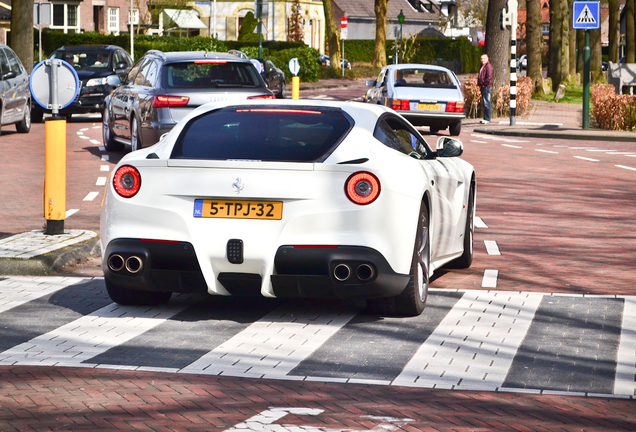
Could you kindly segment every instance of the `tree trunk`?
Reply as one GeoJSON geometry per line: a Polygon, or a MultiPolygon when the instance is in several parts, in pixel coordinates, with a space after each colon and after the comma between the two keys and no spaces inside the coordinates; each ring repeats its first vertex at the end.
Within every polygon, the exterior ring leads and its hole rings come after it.
{"type": "MultiPolygon", "coordinates": [[[[574,82],[576,74],[576,69],[577,63],[576,52],[577,48],[576,41],[576,30],[572,29],[570,23],[572,22],[570,18],[567,18],[569,30],[568,32],[569,42],[569,74],[571,82],[574,82]]],[[[567,17],[572,17],[573,13],[573,0],[568,0],[568,13],[567,17]]]]}
{"type": "Polygon", "coordinates": [[[620,39],[619,18],[620,14],[619,7],[619,0],[609,0],[609,45],[608,60],[614,63],[618,63],[619,59],[619,47],[620,39]]]}
{"type": "Polygon", "coordinates": [[[568,16],[569,7],[568,6],[568,0],[560,0],[561,20],[561,39],[560,62],[561,62],[560,69],[560,84],[568,84],[570,79],[569,72],[570,69],[569,64],[569,56],[570,52],[569,45],[569,32],[570,28],[568,16]]]}
{"type": "Polygon", "coordinates": [[[635,0],[627,0],[625,5],[626,15],[626,63],[636,63],[636,49],[635,20],[634,16],[635,6],[635,0]]]}
{"type": "Polygon", "coordinates": [[[602,72],[602,59],[601,36],[601,32],[599,28],[594,30],[589,30],[590,34],[590,74],[591,72],[590,82],[594,84],[603,83],[605,80],[604,76],[602,72]]]}
{"type": "Polygon", "coordinates": [[[533,80],[533,92],[535,93],[543,89],[542,82],[543,78],[542,71],[542,65],[543,43],[541,15],[541,2],[536,0],[527,2],[526,40],[527,52],[527,75],[533,80]]]}
{"type": "Polygon", "coordinates": [[[19,58],[24,66],[29,74],[33,67],[33,52],[34,48],[33,31],[33,10],[34,8],[32,0],[14,0],[12,4],[11,17],[11,47],[19,58]]]}
{"type": "Polygon", "coordinates": [[[506,6],[508,0],[489,0],[488,7],[486,29],[485,52],[488,56],[494,70],[493,77],[493,102],[499,88],[509,84],[510,70],[510,30],[501,31],[499,25],[499,11],[506,6]]]}
{"type": "Polygon", "coordinates": [[[332,4],[331,0],[323,0],[323,4],[326,24],[326,31],[331,67],[338,70],[341,69],[339,35],[338,29],[337,29],[334,17],[332,4]]]}
{"type": "Polygon", "coordinates": [[[386,24],[387,6],[388,0],[375,0],[374,8],[376,19],[376,33],[373,66],[378,67],[382,67],[386,65],[386,24]]]}
{"type": "Polygon", "coordinates": [[[552,89],[556,92],[561,82],[562,76],[562,64],[561,60],[563,31],[563,15],[561,7],[561,2],[557,0],[550,3],[551,8],[550,9],[550,52],[549,57],[550,61],[548,71],[548,73],[552,80],[552,89]]]}

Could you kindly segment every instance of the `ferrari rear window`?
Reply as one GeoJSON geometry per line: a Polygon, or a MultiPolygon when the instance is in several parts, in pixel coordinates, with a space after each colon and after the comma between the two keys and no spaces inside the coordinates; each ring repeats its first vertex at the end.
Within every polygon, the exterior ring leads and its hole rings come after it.
{"type": "Polygon", "coordinates": [[[191,120],[178,138],[170,158],[177,159],[220,160],[246,160],[292,162],[319,162],[327,158],[353,126],[353,120],[338,108],[252,105],[243,107],[233,107],[209,112],[191,120]]]}

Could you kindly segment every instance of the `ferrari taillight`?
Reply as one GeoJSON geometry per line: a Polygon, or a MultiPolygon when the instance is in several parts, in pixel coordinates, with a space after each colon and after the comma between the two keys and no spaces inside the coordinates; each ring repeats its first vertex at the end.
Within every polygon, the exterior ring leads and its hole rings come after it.
{"type": "Polygon", "coordinates": [[[271,95],[267,95],[253,96],[248,97],[247,99],[275,99],[275,97],[272,93],[271,95]]]}
{"type": "Polygon", "coordinates": [[[118,195],[125,198],[130,198],[137,194],[140,188],[141,182],[140,174],[137,169],[129,165],[122,165],[115,173],[113,179],[113,186],[118,195]]]}
{"type": "Polygon", "coordinates": [[[162,108],[166,107],[170,108],[179,107],[186,107],[189,101],[189,97],[183,96],[155,96],[153,102],[153,106],[156,108],[162,108]]]}
{"type": "Polygon", "coordinates": [[[351,175],[347,180],[345,184],[345,191],[346,195],[353,203],[361,205],[369,204],[376,200],[380,193],[380,183],[376,176],[368,172],[358,172],[351,175]]]}
{"type": "Polygon", "coordinates": [[[403,100],[395,99],[393,100],[392,101],[392,106],[391,106],[393,110],[410,110],[410,101],[408,100],[403,100]]]}
{"type": "Polygon", "coordinates": [[[460,102],[447,102],[446,107],[446,112],[453,112],[462,113],[464,108],[464,103],[460,102]]]}

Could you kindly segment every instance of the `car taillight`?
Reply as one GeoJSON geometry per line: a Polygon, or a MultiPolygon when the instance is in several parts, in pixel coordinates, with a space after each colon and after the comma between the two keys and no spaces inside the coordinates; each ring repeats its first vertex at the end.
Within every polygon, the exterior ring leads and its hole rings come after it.
{"type": "Polygon", "coordinates": [[[410,101],[408,100],[404,100],[394,99],[392,102],[392,109],[395,110],[410,110],[410,101]]]}
{"type": "Polygon", "coordinates": [[[272,95],[267,95],[255,96],[251,96],[246,99],[275,99],[275,97],[272,93],[272,95]]]}
{"type": "Polygon", "coordinates": [[[458,102],[447,102],[446,107],[446,112],[453,112],[462,113],[464,108],[464,103],[458,102]]]}
{"type": "Polygon", "coordinates": [[[183,96],[154,96],[153,106],[157,108],[170,107],[168,108],[176,107],[182,107],[187,106],[189,101],[189,97],[183,96]]]}
{"type": "Polygon", "coordinates": [[[361,205],[369,204],[376,200],[380,193],[380,183],[376,176],[368,172],[358,172],[351,175],[347,180],[345,184],[345,191],[346,195],[353,203],[361,205]]]}
{"type": "Polygon", "coordinates": [[[130,198],[137,194],[140,188],[141,182],[140,174],[137,169],[129,165],[122,165],[115,173],[113,179],[113,185],[116,193],[125,198],[130,198]]]}

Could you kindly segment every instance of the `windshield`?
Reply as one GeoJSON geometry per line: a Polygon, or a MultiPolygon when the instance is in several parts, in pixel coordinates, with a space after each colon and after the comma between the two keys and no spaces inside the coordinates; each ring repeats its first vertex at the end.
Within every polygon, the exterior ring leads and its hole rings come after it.
{"type": "Polygon", "coordinates": [[[256,70],[251,63],[201,60],[203,61],[171,63],[164,66],[163,83],[163,88],[188,89],[240,88],[264,88],[256,70]]]}
{"type": "Polygon", "coordinates": [[[176,159],[231,160],[246,160],[296,162],[311,162],[324,160],[352,127],[353,121],[340,109],[333,108],[265,106],[232,107],[209,112],[192,120],[184,129],[174,147],[171,158],[176,159]]]}
{"type": "Polygon", "coordinates": [[[109,68],[110,64],[110,56],[108,51],[98,50],[61,50],[53,53],[54,54],[50,57],[64,60],[71,64],[77,71],[95,71],[109,68]]]}
{"type": "Polygon", "coordinates": [[[437,88],[456,88],[455,84],[450,76],[446,71],[429,69],[414,68],[412,69],[401,69],[395,70],[395,87],[414,87],[437,88]]]}

